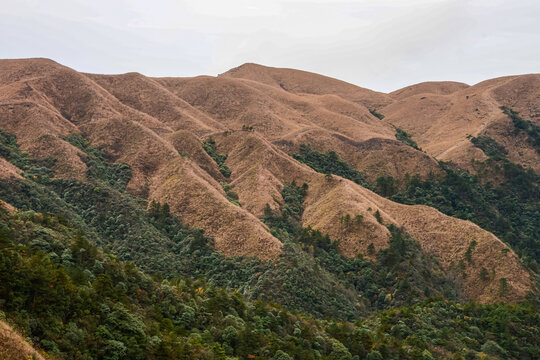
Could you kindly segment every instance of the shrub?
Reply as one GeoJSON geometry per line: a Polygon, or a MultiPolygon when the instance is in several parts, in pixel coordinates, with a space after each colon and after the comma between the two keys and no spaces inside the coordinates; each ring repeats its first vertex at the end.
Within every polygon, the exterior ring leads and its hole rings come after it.
{"type": "Polygon", "coordinates": [[[211,136],[203,144],[203,148],[212,159],[217,163],[219,170],[226,179],[230,177],[231,173],[225,161],[227,159],[227,155],[225,154],[218,153],[215,141],[211,136]]]}
{"type": "Polygon", "coordinates": [[[482,150],[486,155],[490,157],[503,158],[509,153],[503,146],[496,142],[493,138],[484,135],[477,137],[471,137],[471,141],[474,145],[482,150]]]}
{"type": "Polygon", "coordinates": [[[364,175],[359,171],[353,168],[338,156],[333,150],[326,153],[319,152],[313,149],[308,145],[302,144],[299,149],[299,153],[291,155],[297,160],[309,166],[318,172],[326,175],[331,178],[331,174],[337,175],[350,180],[365,187],[369,187],[364,178],[364,175]]]}
{"type": "Polygon", "coordinates": [[[369,110],[371,114],[381,120],[384,119],[384,115],[383,115],[379,113],[374,109],[371,109],[369,110]]]}
{"type": "Polygon", "coordinates": [[[418,146],[416,142],[412,139],[411,135],[407,133],[403,130],[397,127],[395,127],[396,131],[395,135],[396,139],[409,146],[412,147],[417,150],[421,150],[418,146]]]}

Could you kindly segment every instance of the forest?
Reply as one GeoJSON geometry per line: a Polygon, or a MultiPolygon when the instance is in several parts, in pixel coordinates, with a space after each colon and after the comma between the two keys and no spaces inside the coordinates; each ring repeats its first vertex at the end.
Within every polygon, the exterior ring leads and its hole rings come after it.
{"type": "MultiPolygon", "coordinates": [[[[351,259],[340,254],[337,241],[318,231],[302,226],[303,201],[310,187],[306,184],[287,183],[281,190],[283,201],[278,212],[267,207],[261,219],[284,244],[284,252],[277,261],[262,261],[252,257],[227,258],[214,250],[212,238],[201,229],[187,227],[166,205],[134,197],[124,190],[132,174],[127,164],[113,164],[104,152],[91,146],[83,136],[75,135],[65,138],[84,152],[88,169],[87,182],[54,178],[54,159],[36,160],[20,150],[13,135],[0,131],[0,155],[24,171],[24,181],[0,180],[0,198],[20,210],[12,213],[0,206],[0,319],[8,322],[50,356],[61,359],[313,359],[534,359],[540,357],[538,301],[533,298],[523,303],[483,305],[466,301],[457,291],[454,275],[443,272],[436,259],[421,252],[418,243],[403,230],[390,225],[390,247],[375,254],[377,262],[358,256],[351,259]]],[[[538,178],[504,159],[495,159],[488,166],[501,165],[509,174],[496,186],[483,183],[482,179],[450,170],[443,179],[420,180],[413,177],[406,185],[387,186],[388,196],[410,203],[431,202],[450,213],[471,204],[466,199],[439,199],[453,186],[464,186],[465,194],[487,194],[484,207],[500,212],[492,197],[494,193],[522,208],[504,207],[510,224],[506,231],[509,241],[533,267],[537,257],[527,246],[534,247],[534,221],[529,233],[519,234],[514,229],[523,227],[511,214],[534,207],[530,196],[537,196],[538,178]]],[[[323,173],[340,175],[362,184],[364,177],[333,153],[321,154],[304,145],[297,158],[323,173]]],[[[475,222],[489,216],[476,207],[466,208],[475,222]]],[[[209,140],[206,151],[218,160],[226,158],[209,140]]],[[[343,226],[354,226],[363,219],[352,216],[343,218],[343,226]]],[[[379,192],[378,183],[369,185],[379,192]]]]}

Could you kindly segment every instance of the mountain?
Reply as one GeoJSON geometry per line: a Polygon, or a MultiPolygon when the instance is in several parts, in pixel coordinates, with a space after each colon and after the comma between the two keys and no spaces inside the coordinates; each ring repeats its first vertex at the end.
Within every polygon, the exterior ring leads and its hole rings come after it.
{"type": "MultiPolygon", "coordinates": [[[[121,261],[131,262],[149,274],[171,280],[178,276],[206,278],[212,285],[242,292],[250,301],[265,300],[319,317],[353,320],[377,310],[397,308],[438,296],[459,302],[518,303],[538,294],[537,277],[540,250],[538,202],[540,75],[502,77],[471,86],[454,82],[422,83],[384,94],[310,72],[245,64],[216,77],[152,78],[136,73],[105,75],[81,73],[47,59],[0,60],[0,200],[17,219],[8,220],[10,232],[33,211],[60,216],[101,250],[121,261]]],[[[63,253],[42,242],[72,236],[45,229],[50,236],[34,244],[31,238],[22,240],[31,249],[42,249],[74,275],[69,262],[63,263],[63,253]]],[[[90,265],[81,262],[76,273],[94,272],[90,265]]]]}
{"type": "MultiPolygon", "coordinates": [[[[87,168],[80,150],[64,139],[69,133],[85,134],[92,145],[103,149],[115,162],[128,164],[133,172],[127,188],[131,193],[169,204],[172,210],[190,225],[201,227],[215,239],[216,249],[228,255],[253,255],[263,258],[277,258],[282,244],[259,219],[266,204],[275,209],[281,201],[279,193],[284,184],[294,181],[310,185],[302,224],[321,230],[340,242],[343,253],[350,257],[360,253],[367,257],[367,246],[373,244],[376,250],[387,246],[389,232],[372,214],[379,210],[384,222],[403,227],[446,267],[461,258],[472,241],[478,242],[478,261],[507,279],[514,299],[522,298],[531,286],[528,275],[513,252],[497,257],[506,246],[495,237],[470,223],[442,215],[434,209],[402,206],[383,199],[367,189],[339,178],[329,181],[287,155],[303,143],[323,151],[332,150],[372,180],[379,174],[425,176],[430,172],[440,171],[435,159],[396,140],[392,124],[409,131],[427,153],[445,160],[460,147],[479,152],[466,138],[505,119],[491,94],[498,94],[509,81],[519,85],[539,78],[531,77],[501,79],[462,89],[463,85],[447,84],[419,85],[415,87],[431,92],[395,100],[390,96],[318,75],[287,69],[276,69],[248,64],[216,77],[150,79],[139,74],[111,76],[82,74],[45,59],[1,61],[2,129],[15,134],[22,149],[38,159],[55,157],[55,176],[84,180],[87,168]],[[238,195],[242,208],[228,201],[221,184],[225,181],[203,149],[203,141],[211,135],[216,141],[218,149],[228,155],[227,164],[231,170],[230,185],[238,195]],[[338,219],[348,213],[363,215],[363,228],[343,233],[338,219]],[[381,120],[372,115],[366,105],[379,109],[386,117],[381,120]],[[472,106],[487,109],[475,112],[472,106]]],[[[473,275],[464,280],[464,290],[470,298],[484,301],[497,300],[498,279],[484,289],[468,283],[473,275]]],[[[455,162],[459,164],[470,160],[461,156],[455,162]]]]}
{"type": "Polygon", "coordinates": [[[454,162],[465,168],[471,168],[471,160],[485,160],[486,156],[469,141],[468,137],[489,136],[504,146],[508,153],[508,158],[514,162],[531,168],[538,172],[539,156],[538,145],[530,144],[529,135],[523,131],[517,131],[511,119],[500,110],[502,106],[513,109],[538,127],[540,110],[539,99],[540,75],[521,75],[501,78],[485,81],[473,86],[466,86],[462,84],[434,83],[424,83],[412,86],[393,92],[393,96],[397,101],[380,109],[388,121],[410,133],[427,153],[441,160],[454,162]]]}
{"type": "MultiPolygon", "coordinates": [[[[48,213],[18,211],[8,212],[0,206],[1,233],[0,242],[0,293],[3,311],[0,315],[24,331],[40,349],[39,354],[10,327],[0,321],[0,354],[7,359],[47,358],[62,359],[88,358],[93,359],[213,359],[238,358],[273,359],[434,358],[488,356],[492,358],[532,358],[539,352],[540,345],[536,331],[539,314],[530,304],[463,305],[444,299],[430,299],[410,306],[378,312],[355,322],[323,320],[289,311],[278,304],[259,301],[247,302],[238,291],[228,291],[208,285],[204,280],[179,277],[164,281],[144,274],[131,263],[122,262],[113,255],[92,245],[84,231],[67,222],[65,217],[48,213]]],[[[161,222],[163,213],[152,218],[161,222]]],[[[196,260],[201,261],[201,247],[196,260]]]]}

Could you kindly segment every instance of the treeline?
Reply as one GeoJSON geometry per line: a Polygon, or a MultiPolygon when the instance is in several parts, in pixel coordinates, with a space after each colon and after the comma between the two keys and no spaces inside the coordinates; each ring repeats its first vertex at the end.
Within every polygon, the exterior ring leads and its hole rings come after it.
{"type": "MultiPolygon", "coordinates": [[[[477,176],[458,168],[449,163],[439,162],[444,175],[432,175],[423,181],[419,176],[405,176],[400,181],[390,176],[382,176],[376,179],[375,183],[367,187],[394,201],[409,205],[420,204],[431,206],[448,215],[471,221],[496,235],[507,243],[519,254],[525,264],[537,272],[540,271],[540,210],[538,206],[540,199],[540,176],[532,170],[511,162],[506,158],[507,150],[493,139],[486,136],[481,136],[471,139],[473,144],[483,150],[491,158],[484,163],[476,162],[477,176]]],[[[316,171],[338,175],[363,185],[358,179],[359,172],[339,158],[335,163],[340,165],[333,167],[326,154],[318,152],[305,145],[301,145],[300,155],[292,155],[297,159],[311,167],[316,171]]]]}
{"type": "MultiPolygon", "coordinates": [[[[84,139],[76,138],[80,147],[87,155],[85,159],[89,173],[87,182],[51,178],[46,176],[13,182],[1,181],[0,197],[19,209],[56,213],[84,231],[95,243],[116,256],[119,260],[132,262],[147,273],[166,278],[177,276],[205,279],[216,286],[237,290],[249,299],[263,299],[281,304],[295,310],[321,317],[329,316],[339,319],[357,319],[373,310],[411,304],[428,296],[444,295],[457,300],[451,280],[433,274],[438,267],[435,261],[421,254],[416,245],[410,255],[379,265],[363,258],[347,259],[341,255],[336,244],[319,232],[302,228],[301,217],[307,186],[286,185],[282,190],[283,203],[279,214],[266,213],[263,219],[269,226],[273,234],[285,242],[283,255],[276,262],[266,262],[253,257],[228,258],[214,250],[212,238],[205,236],[203,230],[186,227],[175,214],[171,214],[167,204],[150,204],[148,212],[146,201],[131,196],[124,191],[125,187],[114,187],[110,185],[111,174],[117,174],[116,169],[125,166],[108,163],[107,157],[89,145],[84,139]],[[419,260],[411,265],[410,259],[419,260]],[[411,286],[408,277],[414,278],[411,286]],[[362,291],[362,298],[356,295],[362,291]]],[[[10,150],[15,155],[26,157],[15,146],[10,150]]]]}
{"type": "Polygon", "coordinates": [[[492,232],[511,246],[529,266],[538,271],[538,262],[540,258],[540,213],[538,207],[539,195],[538,176],[517,165],[510,163],[498,164],[491,162],[483,166],[493,166],[504,179],[497,185],[484,181],[481,176],[475,176],[465,171],[453,169],[446,164],[441,164],[445,174],[444,178],[430,177],[423,181],[416,177],[411,178],[406,184],[404,190],[395,192],[389,199],[406,204],[424,204],[435,208],[446,214],[474,222],[483,228],[492,232]]]}
{"type": "Polygon", "coordinates": [[[203,142],[203,148],[207,153],[217,164],[220,171],[224,177],[229,178],[231,174],[230,170],[227,165],[225,161],[227,158],[227,154],[218,153],[215,141],[211,136],[210,138],[203,142]]]}
{"type": "Polygon", "coordinates": [[[508,107],[502,106],[501,109],[512,121],[514,126],[515,132],[518,133],[522,131],[526,133],[528,137],[528,139],[532,146],[534,146],[537,152],[540,152],[540,127],[528,120],[525,120],[519,116],[519,113],[515,111],[508,107]]]}
{"type": "Polygon", "coordinates": [[[180,277],[164,280],[146,275],[131,263],[122,262],[113,254],[101,251],[90,243],[82,230],[73,226],[62,217],[47,213],[19,212],[12,214],[0,207],[0,317],[12,324],[47,354],[62,359],[251,359],[430,359],[441,358],[464,359],[534,359],[540,356],[539,317],[537,309],[530,305],[461,305],[441,299],[425,301],[409,307],[383,311],[357,323],[321,320],[290,312],[278,304],[246,301],[239,293],[209,286],[205,281],[180,277]]]}
{"type": "MultiPolygon", "coordinates": [[[[0,208],[0,310],[0,314],[48,353],[64,359],[245,359],[424,359],[450,357],[457,359],[490,357],[534,359],[539,355],[538,313],[533,304],[483,306],[471,304],[464,307],[446,299],[461,299],[452,280],[433,258],[422,253],[417,243],[400,229],[390,226],[390,247],[376,253],[377,263],[358,257],[350,259],[339,254],[339,242],[319,232],[302,226],[303,201],[309,190],[308,185],[286,184],[282,190],[283,201],[277,213],[267,207],[262,219],[273,234],[284,242],[283,253],[274,263],[247,257],[227,258],[214,250],[212,239],[201,230],[185,226],[166,204],[149,203],[125,193],[129,173],[124,165],[110,163],[106,155],[80,138],[71,138],[85,153],[89,173],[87,182],[53,179],[54,159],[38,162],[19,150],[13,136],[0,132],[0,150],[5,158],[15,163],[25,171],[25,181],[0,181],[0,198],[21,210],[12,214],[0,208]],[[366,314],[383,309],[394,309],[376,314],[365,320],[366,314]]],[[[352,215],[341,226],[361,226],[362,218],[352,215]]]]}
{"type": "MultiPolygon", "coordinates": [[[[310,228],[301,228],[301,217],[303,210],[303,200],[308,188],[306,184],[299,186],[293,183],[284,186],[282,193],[284,203],[279,214],[274,214],[268,206],[262,219],[270,228],[271,232],[284,242],[284,253],[277,265],[282,267],[282,271],[270,270],[268,278],[278,293],[295,293],[298,300],[304,301],[300,308],[316,315],[323,316],[330,314],[334,317],[343,317],[344,313],[349,320],[374,310],[412,304],[430,296],[442,296],[456,300],[460,295],[455,292],[456,286],[449,276],[445,276],[439,264],[434,258],[423,253],[417,243],[395,226],[389,226],[391,235],[389,248],[381,250],[376,254],[374,249],[372,255],[376,255],[377,261],[373,262],[359,255],[354,258],[347,258],[339,252],[339,241],[332,241],[328,236],[310,228]],[[337,300],[344,309],[338,312],[332,307],[312,308],[318,304],[333,304],[337,300]],[[346,311],[347,303],[350,310],[346,311]]],[[[349,223],[343,222],[342,226],[358,226],[362,219],[357,217],[349,223]]],[[[279,302],[289,306],[290,299],[281,298],[279,302]]]]}
{"type": "Polygon", "coordinates": [[[421,151],[421,149],[416,142],[412,139],[411,135],[406,132],[400,128],[396,127],[395,128],[396,132],[395,135],[396,139],[400,141],[406,145],[411,147],[417,150],[421,151]]]}
{"type": "Polygon", "coordinates": [[[234,356],[241,358],[296,358],[300,359],[321,358],[334,358],[335,353],[348,353],[345,347],[324,330],[324,323],[289,313],[279,306],[258,302],[248,304],[238,292],[229,292],[209,286],[202,280],[191,280],[181,277],[160,281],[142,273],[131,263],[120,262],[113,254],[103,252],[91,245],[80,229],[75,228],[63,218],[47,213],[23,212],[11,215],[3,207],[0,211],[0,293],[2,315],[48,354],[65,359],[224,359],[234,356]],[[313,340],[316,335],[319,341],[313,340]]]}
{"type": "Polygon", "coordinates": [[[102,182],[118,190],[125,190],[126,187],[131,178],[131,169],[129,165],[122,163],[118,164],[112,163],[105,152],[91,146],[87,139],[78,134],[72,134],[64,139],[81,150],[87,155],[84,160],[88,167],[87,175],[88,179],[95,181],[102,182]]]}
{"type": "Polygon", "coordinates": [[[366,181],[364,175],[359,171],[350,166],[347,162],[343,160],[333,151],[329,151],[325,153],[318,152],[306,144],[301,144],[299,148],[299,152],[291,155],[297,160],[309,166],[318,172],[329,175],[330,174],[334,174],[348,179],[356,183],[368,188],[370,187],[366,181]]]}

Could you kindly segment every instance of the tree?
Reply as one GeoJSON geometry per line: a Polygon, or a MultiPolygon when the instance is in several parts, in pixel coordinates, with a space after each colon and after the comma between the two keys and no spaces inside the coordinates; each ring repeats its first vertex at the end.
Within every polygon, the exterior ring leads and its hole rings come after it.
{"type": "Polygon", "coordinates": [[[370,243],[367,249],[369,255],[373,255],[375,254],[375,250],[374,245],[373,243],[370,243]]]}
{"type": "Polygon", "coordinates": [[[508,289],[508,285],[507,280],[506,278],[501,278],[500,281],[500,286],[499,290],[501,295],[505,295],[508,289]]]}
{"type": "Polygon", "coordinates": [[[435,359],[430,352],[427,349],[422,352],[422,360],[435,360],[435,359]]]}
{"type": "Polygon", "coordinates": [[[113,340],[107,340],[105,343],[105,347],[103,350],[104,353],[103,358],[105,360],[119,360],[124,359],[127,353],[127,349],[123,342],[113,340]]]}
{"type": "Polygon", "coordinates": [[[151,217],[158,217],[161,211],[161,207],[160,203],[155,201],[156,200],[152,200],[149,207],[148,212],[151,217]]]}
{"type": "Polygon", "coordinates": [[[352,360],[352,355],[342,343],[335,339],[331,339],[332,345],[332,351],[329,355],[328,359],[331,360],[352,360]]]}
{"type": "Polygon", "coordinates": [[[375,217],[378,222],[382,224],[383,222],[382,217],[379,210],[376,210],[376,212],[374,214],[375,217]]]}
{"type": "Polygon", "coordinates": [[[373,350],[367,355],[366,360],[383,360],[383,357],[379,351],[373,350]]]}
{"type": "Polygon", "coordinates": [[[273,358],[273,360],[293,360],[293,358],[288,354],[281,350],[278,350],[275,354],[273,358]]]}
{"type": "Polygon", "coordinates": [[[487,340],[481,347],[481,351],[489,355],[498,356],[502,358],[508,358],[508,354],[499,344],[494,341],[491,340],[487,340]]]}
{"type": "Polygon", "coordinates": [[[388,197],[390,197],[397,193],[397,185],[395,179],[391,176],[381,176],[376,179],[376,188],[377,192],[383,196],[388,197]]]}

